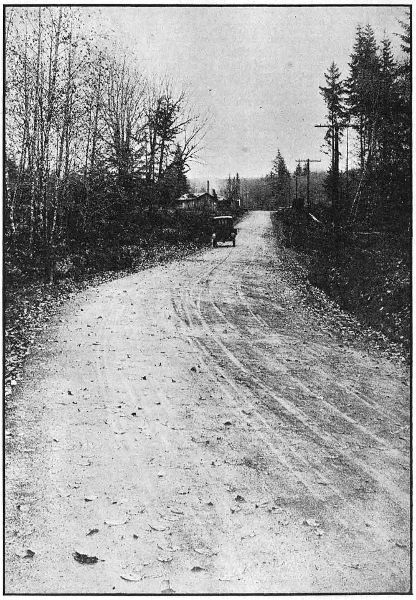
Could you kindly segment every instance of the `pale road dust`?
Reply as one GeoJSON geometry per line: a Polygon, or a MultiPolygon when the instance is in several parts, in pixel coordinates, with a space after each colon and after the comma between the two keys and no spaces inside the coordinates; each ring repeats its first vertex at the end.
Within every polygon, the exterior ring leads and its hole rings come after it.
{"type": "Polygon", "coordinates": [[[315,309],[309,309],[291,276],[292,251],[276,247],[269,212],[250,212],[239,225],[237,247],[220,246],[168,265],[156,267],[88,290],[69,301],[27,364],[23,383],[14,395],[6,428],[10,431],[6,469],[6,593],[157,593],[173,590],[177,593],[406,592],[409,588],[409,390],[406,369],[375,350],[366,350],[356,341],[343,343],[335,327],[330,332],[315,309]],[[74,551],[99,558],[95,564],[81,564],[74,559],[74,551]],[[36,554],[25,558],[28,549],[36,554]]]}

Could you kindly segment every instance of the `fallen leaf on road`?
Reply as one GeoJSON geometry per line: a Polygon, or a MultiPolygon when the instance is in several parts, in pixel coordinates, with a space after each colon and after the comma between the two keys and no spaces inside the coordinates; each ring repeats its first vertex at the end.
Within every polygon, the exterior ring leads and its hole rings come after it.
{"type": "Polygon", "coordinates": [[[164,556],[158,556],[157,559],[158,561],[166,563],[170,562],[174,559],[170,556],[166,556],[168,555],[164,556]]]}
{"type": "Polygon", "coordinates": [[[72,396],[73,394],[71,390],[68,390],[68,395],[72,396]]]}
{"type": "Polygon", "coordinates": [[[233,424],[229,421],[226,421],[224,424],[224,426],[230,426],[233,424]]]}
{"type": "Polygon", "coordinates": [[[120,576],[123,580],[135,582],[140,581],[144,578],[142,576],[138,575],[124,573],[120,575],[120,576]]]}
{"type": "Polygon", "coordinates": [[[235,497],[235,501],[238,502],[245,502],[245,498],[240,495],[238,495],[235,497]]]}
{"type": "Polygon", "coordinates": [[[35,554],[35,552],[29,549],[25,550],[23,550],[19,552],[15,552],[18,557],[25,558],[33,558],[33,557],[35,554]]]}
{"type": "Polygon", "coordinates": [[[86,535],[88,536],[93,535],[99,532],[99,529],[95,528],[91,529],[90,529],[88,533],[86,535]]]}
{"type": "Polygon", "coordinates": [[[318,527],[319,525],[319,524],[316,520],[312,519],[305,519],[302,524],[305,525],[312,527],[318,527]]]}
{"type": "Polygon", "coordinates": [[[156,531],[164,531],[167,529],[163,524],[157,523],[149,523],[147,524],[151,527],[150,528],[156,531]]]}
{"type": "Polygon", "coordinates": [[[164,546],[160,544],[157,544],[157,547],[164,552],[175,552],[181,549],[179,546],[174,546],[168,547],[170,546],[164,546]]]}
{"type": "Polygon", "coordinates": [[[395,545],[400,548],[406,549],[407,547],[407,545],[401,542],[396,542],[395,545]]]}
{"type": "Polygon", "coordinates": [[[145,507],[138,506],[135,512],[132,512],[131,510],[131,514],[143,514],[145,511],[146,510],[145,507]]]}
{"type": "Polygon", "coordinates": [[[241,536],[241,539],[252,538],[256,536],[257,535],[253,532],[251,533],[244,535],[246,536],[241,536]]]}
{"type": "Polygon", "coordinates": [[[95,556],[91,556],[84,554],[75,551],[73,554],[74,559],[78,562],[82,564],[96,564],[99,560],[103,559],[99,559],[95,556]]]}
{"type": "Polygon", "coordinates": [[[97,498],[97,496],[91,495],[92,496],[87,496],[83,499],[87,502],[90,502],[96,500],[97,498]]]}
{"type": "Polygon", "coordinates": [[[204,571],[208,570],[199,566],[195,566],[193,567],[192,567],[191,571],[194,572],[198,572],[204,571]]]}
{"type": "Polygon", "coordinates": [[[210,550],[211,549],[197,548],[193,548],[195,549],[193,550],[199,554],[211,557],[218,554],[218,551],[210,550]]]}
{"type": "Polygon", "coordinates": [[[123,504],[127,502],[127,499],[126,498],[122,498],[118,500],[114,500],[113,499],[112,504],[119,504],[119,505],[123,504]]]}

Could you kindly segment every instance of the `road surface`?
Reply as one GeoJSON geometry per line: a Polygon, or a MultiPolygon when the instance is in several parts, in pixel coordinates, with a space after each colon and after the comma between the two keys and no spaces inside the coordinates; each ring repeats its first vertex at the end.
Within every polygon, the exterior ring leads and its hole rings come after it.
{"type": "Polygon", "coordinates": [[[360,328],[320,295],[309,299],[295,275],[293,252],[275,245],[269,212],[252,212],[240,222],[236,249],[226,245],[90,289],[68,302],[27,363],[24,380],[15,394],[7,423],[6,504],[6,591],[16,593],[215,593],[406,592],[409,588],[409,391],[406,371],[398,362],[366,347],[351,332],[360,328]],[[92,564],[79,563],[80,555],[91,557],[92,564]]]}

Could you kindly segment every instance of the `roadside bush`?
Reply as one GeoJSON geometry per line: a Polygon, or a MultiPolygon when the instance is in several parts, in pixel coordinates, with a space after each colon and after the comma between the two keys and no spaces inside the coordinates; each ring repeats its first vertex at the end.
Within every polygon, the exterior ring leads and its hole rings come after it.
{"type": "Polygon", "coordinates": [[[406,352],[410,351],[411,316],[410,239],[406,227],[367,232],[363,232],[344,229],[337,239],[329,223],[329,211],[323,207],[316,207],[313,212],[322,223],[317,223],[308,218],[297,219],[291,210],[274,215],[275,226],[279,220],[283,225],[283,244],[301,252],[297,258],[306,267],[310,283],[321,289],[344,309],[353,313],[364,323],[380,331],[392,340],[401,344],[406,352]]]}

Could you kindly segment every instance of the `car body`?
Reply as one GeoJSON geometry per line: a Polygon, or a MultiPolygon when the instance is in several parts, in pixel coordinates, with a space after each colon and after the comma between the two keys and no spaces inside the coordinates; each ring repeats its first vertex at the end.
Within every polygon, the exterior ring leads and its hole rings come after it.
{"type": "Polygon", "coordinates": [[[236,240],[237,230],[233,224],[233,217],[228,215],[220,215],[222,216],[217,216],[212,219],[212,246],[216,248],[219,242],[223,243],[229,241],[231,241],[234,247],[236,244],[236,240]]]}

